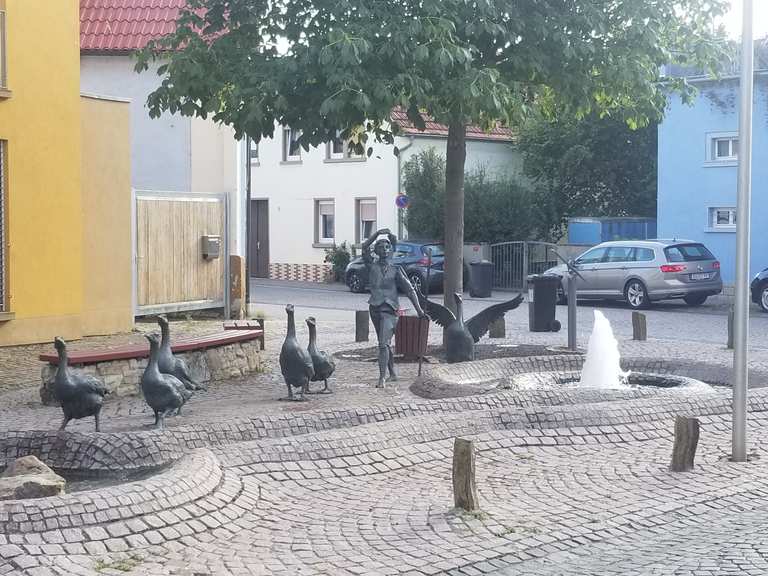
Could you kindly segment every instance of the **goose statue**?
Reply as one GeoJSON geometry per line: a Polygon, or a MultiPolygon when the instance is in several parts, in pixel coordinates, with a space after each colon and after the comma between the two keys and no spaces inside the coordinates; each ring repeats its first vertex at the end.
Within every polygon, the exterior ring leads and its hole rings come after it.
{"type": "Polygon", "coordinates": [[[300,346],[296,336],[294,313],[294,307],[291,303],[286,306],[287,318],[287,333],[281,349],[279,360],[282,374],[288,389],[288,395],[287,400],[297,400],[293,394],[292,387],[301,388],[301,400],[305,399],[304,395],[309,391],[309,382],[315,376],[312,358],[308,351],[300,346]]]}
{"type": "Polygon", "coordinates": [[[95,431],[100,432],[100,411],[102,407],[104,398],[108,391],[103,382],[93,376],[69,369],[66,343],[61,337],[55,337],[54,345],[58,355],[58,365],[54,379],[53,392],[56,399],[60,402],[64,415],[63,421],[59,429],[63,430],[72,419],[80,419],[91,416],[95,418],[95,431]]]}
{"type": "Polygon", "coordinates": [[[326,352],[317,350],[316,341],[316,321],[314,317],[308,317],[306,321],[309,331],[309,344],[307,349],[312,360],[314,371],[314,375],[310,380],[314,382],[324,381],[324,388],[318,393],[327,394],[332,392],[328,387],[328,378],[334,373],[335,365],[333,358],[326,352]]]}
{"type": "Polygon", "coordinates": [[[158,353],[158,367],[161,373],[173,375],[183,383],[185,388],[190,391],[196,391],[206,388],[195,381],[186,363],[183,359],[174,356],[172,352],[170,340],[170,328],[168,319],[164,316],[158,316],[158,323],[161,329],[161,338],[160,347],[158,353]]]}
{"type": "Polygon", "coordinates": [[[145,335],[150,345],[150,359],[141,379],[141,389],[146,402],[154,412],[155,418],[154,426],[163,429],[165,417],[172,412],[181,408],[187,399],[184,393],[186,389],[183,383],[173,375],[161,373],[158,366],[158,358],[160,343],[157,333],[145,335]]]}
{"type": "Polygon", "coordinates": [[[511,300],[493,305],[483,310],[465,322],[463,318],[463,299],[461,294],[455,292],[454,297],[457,311],[455,315],[451,310],[435,302],[428,300],[420,293],[419,295],[421,306],[432,320],[445,329],[445,345],[447,362],[452,363],[474,360],[474,345],[488,330],[491,323],[504,316],[507,311],[517,308],[523,302],[523,295],[521,294],[511,300]]]}

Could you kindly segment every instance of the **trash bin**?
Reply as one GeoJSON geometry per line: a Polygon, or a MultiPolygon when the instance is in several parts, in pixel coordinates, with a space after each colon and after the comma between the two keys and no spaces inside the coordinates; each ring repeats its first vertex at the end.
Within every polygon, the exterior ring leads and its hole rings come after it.
{"type": "Polygon", "coordinates": [[[413,359],[425,356],[427,351],[427,347],[429,330],[429,318],[420,318],[417,316],[399,315],[395,333],[395,354],[403,356],[408,359],[413,359]]]}
{"type": "Polygon", "coordinates": [[[557,290],[560,283],[560,277],[553,275],[533,275],[527,277],[528,285],[529,330],[533,332],[556,332],[560,330],[561,324],[555,317],[557,298],[557,290]]]}
{"type": "Polygon", "coordinates": [[[471,268],[470,287],[470,297],[484,298],[491,297],[492,293],[493,267],[493,263],[486,260],[480,260],[470,264],[471,268]]]}

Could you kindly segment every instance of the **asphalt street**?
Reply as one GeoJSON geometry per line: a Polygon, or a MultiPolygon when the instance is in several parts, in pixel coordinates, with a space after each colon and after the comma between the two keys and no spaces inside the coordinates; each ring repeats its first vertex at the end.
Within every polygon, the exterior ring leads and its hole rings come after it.
{"type": "MultiPolygon", "coordinates": [[[[295,304],[299,317],[314,316],[320,321],[353,320],[351,311],[367,309],[368,294],[353,294],[344,285],[251,279],[250,312],[264,315],[268,318],[278,318],[284,314],[284,306],[288,303],[295,304]]],[[[658,339],[696,341],[725,344],[727,340],[727,303],[722,297],[696,308],[689,307],[681,301],[660,302],[646,312],[649,338],[658,339]]],[[[594,310],[601,310],[611,322],[617,338],[632,338],[631,310],[621,303],[601,302],[587,302],[578,305],[578,330],[580,342],[588,337],[592,329],[594,310]]],[[[768,348],[768,316],[753,305],[750,316],[750,345],[754,348],[768,348]]],[[[465,320],[491,304],[513,298],[515,293],[495,291],[491,298],[471,298],[465,293],[465,320]]],[[[507,331],[527,332],[528,306],[526,302],[522,306],[506,315],[507,331]]],[[[562,324],[561,334],[563,344],[567,343],[567,306],[557,306],[556,317],[562,324]]],[[[407,298],[401,295],[401,306],[407,310],[412,308],[407,298]]],[[[432,299],[442,302],[442,294],[432,294],[432,299]]]]}

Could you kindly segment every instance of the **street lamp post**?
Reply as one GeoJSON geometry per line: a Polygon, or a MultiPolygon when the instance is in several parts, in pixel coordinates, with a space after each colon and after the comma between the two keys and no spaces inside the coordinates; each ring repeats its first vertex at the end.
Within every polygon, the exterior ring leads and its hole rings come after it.
{"type": "Polygon", "coordinates": [[[736,225],[736,273],[734,331],[734,373],[733,396],[732,458],[734,462],[743,462],[747,460],[746,438],[747,434],[748,352],[748,342],[749,304],[748,291],[750,256],[751,180],[753,76],[752,5],[752,0],[743,0],[739,122],[738,177],[736,225]]]}

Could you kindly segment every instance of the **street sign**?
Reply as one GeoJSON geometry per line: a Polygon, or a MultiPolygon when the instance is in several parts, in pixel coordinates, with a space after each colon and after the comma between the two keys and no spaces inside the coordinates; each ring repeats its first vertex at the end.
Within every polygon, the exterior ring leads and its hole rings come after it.
{"type": "Polygon", "coordinates": [[[395,202],[396,206],[400,209],[404,209],[409,207],[410,203],[410,197],[404,194],[400,194],[396,196],[395,202]]]}

